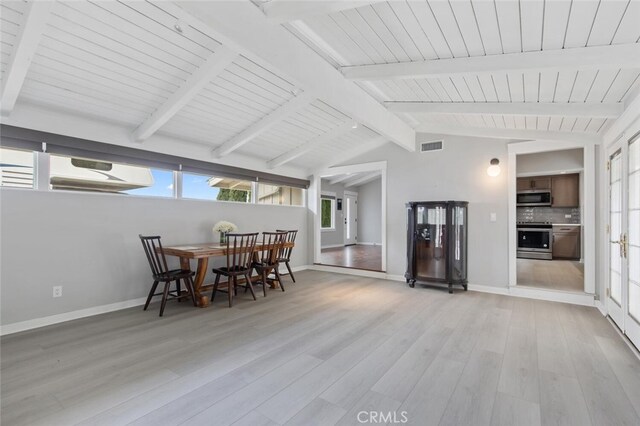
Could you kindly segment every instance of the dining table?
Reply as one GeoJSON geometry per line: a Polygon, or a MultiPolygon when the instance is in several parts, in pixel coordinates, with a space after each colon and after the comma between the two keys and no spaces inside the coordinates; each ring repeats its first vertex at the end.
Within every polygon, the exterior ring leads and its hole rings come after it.
{"type": "MultiPolygon", "coordinates": [[[[188,270],[192,271],[191,264],[191,260],[197,260],[194,281],[194,291],[197,305],[203,308],[209,306],[209,298],[205,295],[201,293],[212,288],[212,284],[207,285],[204,283],[210,258],[223,257],[227,257],[227,245],[219,243],[196,243],[198,244],[175,245],[162,247],[162,252],[167,256],[171,256],[178,257],[180,261],[180,268],[184,270],[188,270]]],[[[266,248],[259,242],[255,245],[254,252],[254,258],[257,260],[258,253],[266,248]]],[[[291,248],[295,246],[295,242],[285,242],[282,248],[291,248]]],[[[259,280],[260,276],[256,276],[251,279],[259,280]]],[[[232,246],[229,250],[233,250],[232,246]]]]}

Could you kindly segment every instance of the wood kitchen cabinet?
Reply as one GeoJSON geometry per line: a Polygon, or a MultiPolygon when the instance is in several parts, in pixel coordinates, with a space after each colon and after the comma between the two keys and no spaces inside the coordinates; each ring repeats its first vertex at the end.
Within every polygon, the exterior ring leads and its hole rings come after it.
{"type": "Polygon", "coordinates": [[[564,259],[579,260],[581,256],[580,243],[581,226],[553,225],[552,254],[554,259],[564,259]]]}
{"type": "Polygon", "coordinates": [[[579,207],[579,174],[567,174],[565,175],[559,175],[551,177],[552,207],[579,207]]]}
{"type": "Polygon", "coordinates": [[[517,191],[534,190],[551,190],[551,177],[547,176],[540,176],[538,177],[525,177],[517,179],[517,191]]]}

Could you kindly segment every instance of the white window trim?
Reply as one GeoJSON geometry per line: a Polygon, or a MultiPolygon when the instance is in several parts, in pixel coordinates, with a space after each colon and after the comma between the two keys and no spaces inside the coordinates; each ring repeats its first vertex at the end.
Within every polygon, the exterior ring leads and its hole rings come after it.
{"type": "MultiPolygon", "coordinates": [[[[331,201],[331,222],[332,226],[328,228],[323,228],[321,225],[321,232],[336,232],[336,219],[337,197],[337,193],[329,191],[323,191],[321,194],[321,204],[323,199],[327,199],[331,201]],[[334,198],[327,198],[332,197],[334,198]]],[[[320,211],[321,213],[321,208],[320,211]]]]}

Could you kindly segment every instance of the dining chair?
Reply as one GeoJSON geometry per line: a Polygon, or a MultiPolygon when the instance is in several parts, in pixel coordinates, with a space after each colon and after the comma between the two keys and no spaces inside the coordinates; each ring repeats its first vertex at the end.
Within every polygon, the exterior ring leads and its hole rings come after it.
{"type": "Polygon", "coordinates": [[[257,256],[252,266],[260,276],[260,283],[263,287],[263,293],[266,298],[267,293],[268,277],[273,272],[275,276],[275,280],[279,282],[280,287],[283,292],[285,291],[278,268],[279,265],[278,258],[282,250],[287,237],[287,232],[263,232],[261,249],[257,251],[257,256]]]}
{"type": "Polygon", "coordinates": [[[245,288],[250,290],[255,301],[256,299],[254,289],[251,280],[252,264],[255,247],[259,233],[247,233],[243,234],[227,234],[226,249],[226,266],[212,269],[216,276],[212,292],[211,300],[213,301],[217,291],[228,292],[229,307],[233,307],[233,297],[237,294],[238,276],[245,277],[245,288]],[[221,276],[227,277],[226,291],[219,288],[221,276]]]}
{"type": "Polygon", "coordinates": [[[141,241],[150,267],[154,281],[143,309],[146,311],[153,296],[162,294],[162,298],[159,316],[163,316],[166,303],[169,296],[179,299],[190,296],[194,305],[197,306],[192,279],[194,272],[181,269],[169,270],[164,253],[162,250],[161,236],[148,236],[138,235],[141,241]],[[157,287],[160,282],[164,282],[164,288],[162,293],[155,293],[157,287]],[[186,288],[188,292],[183,295],[180,287],[180,280],[184,281],[186,288]],[[176,283],[176,289],[174,293],[170,291],[170,285],[174,280],[176,283]]]}
{"type": "MultiPolygon", "coordinates": [[[[283,247],[278,257],[278,263],[284,263],[293,282],[296,283],[290,264],[291,254],[294,247],[283,247]]],[[[299,230],[277,230],[276,232],[287,232],[285,242],[295,244],[296,237],[299,230]]]]}

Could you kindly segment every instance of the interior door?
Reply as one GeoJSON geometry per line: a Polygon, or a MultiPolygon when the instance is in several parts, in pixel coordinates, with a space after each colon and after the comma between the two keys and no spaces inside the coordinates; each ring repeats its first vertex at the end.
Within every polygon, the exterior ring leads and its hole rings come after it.
{"type": "Polygon", "coordinates": [[[632,140],[618,142],[609,151],[609,200],[610,230],[609,234],[610,278],[607,302],[609,315],[636,346],[640,348],[640,136],[636,135],[632,140]]]}
{"type": "Polygon", "coordinates": [[[350,194],[345,192],[345,208],[344,222],[344,245],[353,245],[357,243],[357,194],[350,194]]]}

